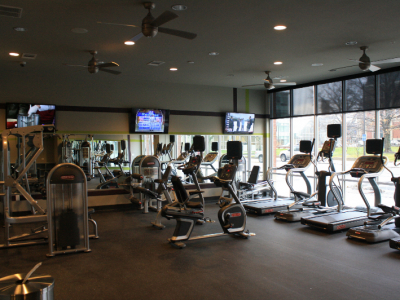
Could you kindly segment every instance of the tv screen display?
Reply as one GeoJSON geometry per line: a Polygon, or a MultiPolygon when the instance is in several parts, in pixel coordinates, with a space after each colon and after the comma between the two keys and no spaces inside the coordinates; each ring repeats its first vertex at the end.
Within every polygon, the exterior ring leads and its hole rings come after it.
{"type": "Polygon", "coordinates": [[[130,121],[130,133],[168,133],[169,125],[169,110],[155,109],[132,109],[130,121]]]}
{"type": "Polygon", "coordinates": [[[27,103],[6,103],[6,129],[25,127],[39,125],[46,125],[51,124],[55,125],[55,114],[56,108],[54,105],[50,105],[27,103]]]}
{"type": "Polygon", "coordinates": [[[254,130],[255,114],[244,113],[240,113],[228,112],[225,117],[224,128],[224,133],[227,134],[253,134],[254,130]]]}

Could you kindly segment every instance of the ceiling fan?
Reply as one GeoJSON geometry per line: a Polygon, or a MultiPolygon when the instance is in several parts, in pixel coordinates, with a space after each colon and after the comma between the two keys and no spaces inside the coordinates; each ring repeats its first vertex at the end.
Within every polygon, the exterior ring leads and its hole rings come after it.
{"type": "MultiPolygon", "coordinates": [[[[151,10],[155,8],[155,3],[149,2],[143,2],[144,8],[148,10],[148,14],[142,21],[142,26],[141,24],[142,31],[126,42],[137,42],[140,38],[144,36],[150,38],[155,37],[157,34],[159,32],[176,36],[188,39],[193,39],[197,37],[197,34],[191,33],[189,32],[172,29],[161,27],[160,26],[178,17],[179,16],[170,11],[166,11],[156,18],[152,17],[151,10]]],[[[97,23],[105,24],[127,26],[134,27],[138,27],[140,26],[125,24],[110,23],[102,22],[97,23]]]]}
{"type": "MultiPolygon", "coordinates": [[[[359,48],[363,51],[363,55],[358,59],[349,59],[350,61],[354,61],[359,63],[358,65],[360,69],[363,71],[369,71],[367,70],[374,72],[379,70],[382,69],[374,65],[378,64],[393,63],[400,62],[400,58],[393,58],[380,60],[371,62],[369,57],[365,54],[365,51],[369,49],[368,48],[367,46],[363,46],[359,48]]],[[[353,66],[349,66],[332,69],[329,71],[335,71],[339,69],[347,68],[357,66],[357,65],[351,65],[353,66]]]]}
{"type": "Polygon", "coordinates": [[[106,69],[104,68],[112,67],[116,67],[120,66],[117,63],[113,62],[106,63],[100,62],[94,57],[97,53],[97,51],[93,50],[88,52],[93,56],[91,60],[89,61],[87,66],[83,65],[76,65],[68,64],[64,63],[63,65],[74,67],[83,67],[88,69],[88,72],[94,74],[94,73],[98,73],[98,71],[102,71],[116,75],[122,74],[120,73],[122,72],[106,69]]]}
{"type": "Polygon", "coordinates": [[[296,82],[287,82],[273,83],[273,82],[269,75],[272,72],[270,71],[265,71],[266,75],[267,73],[267,78],[265,79],[263,84],[247,85],[241,86],[244,87],[257,86],[264,85],[265,88],[269,90],[274,89],[276,85],[277,86],[292,85],[296,85],[296,82]]]}

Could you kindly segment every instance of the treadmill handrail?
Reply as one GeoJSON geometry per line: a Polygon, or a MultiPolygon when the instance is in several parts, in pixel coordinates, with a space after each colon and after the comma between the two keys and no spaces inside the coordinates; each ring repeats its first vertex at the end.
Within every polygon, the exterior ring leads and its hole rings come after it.
{"type": "MultiPolygon", "coordinates": [[[[336,193],[337,192],[335,188],[333,186],[334,178],[339,175],[345,175],[350,173],[354,168],[349,169],[351,170],[334,172],[330,177],[329,183],[330,189],[332,192],[335,200],[338,204],[337,212],[338,211],[339,212],[343,209],[343,205],[338,196],[336,193]]],[[[381,167],[377,172],[369,173],[362,175],[358,182],[358,185],[360,185],[360,180],[362,183],[361,179],[366,178],[372,178],[377,177],[382,173],[385,168],[383,167],[387,164],[388,160],[387,157],[383,157],[384,159],[384,163],[381,167]]],[[[365,203],[368,203],[368,201],[364,200],[363,196],[361,195],[365,203]]],[[[369,209],[368,205],[366,209],[369,209]]],[[[369,211],[368,214],[369,216],[369,211]]]]}
{"type": "Polygon", "coordinates": [[[337,203],[338,204],[337,209],[338,212],[342,211],[343,207],[342,201],[339,201],[339,197],[336,193],[336,189],[333,186],[334,178],[339,175],[344,175],[348,173],[350,173],[351,170],[346,170],[348,171],[343,171],[333,172],[331,176],[330,177],[329,183],[330,191],[332,191],[334,198],[337,203]]]}
{"type": "Polygon", "coordinates": [[[367,208],[367,215],[370,216],[371,207],[362,189],[362,186],[364,178],[375,178],[379,176],[384,170],[388,160],[387,159],[386,157],[382,157],[384,158],[384,163],[378,172],[371,173],[367,173],[361,176],[358,182],[358,190],[367,208]]]}

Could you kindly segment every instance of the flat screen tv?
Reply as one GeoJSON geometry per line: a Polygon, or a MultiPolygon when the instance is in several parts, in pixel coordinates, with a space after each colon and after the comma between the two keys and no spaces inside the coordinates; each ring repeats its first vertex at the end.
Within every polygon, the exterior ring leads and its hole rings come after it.
{"type": "Polygon", "coordinates": [[[255,114],[243,113],[227,112],[225,117],[224,126],[224,133],[227,134],[253,134],[254,130],[255,116],[255,114]]]}
{"type": "Polygon", "coordinates": [[[25,127],[39,125],[47,125],[51,124],[55,125],[56,113],[56,107],[53,105],[44,104],[24,103],[6,103],[6,129],[25,127]]]}
{"type": "Polygon", "coordinates": [[[129,125],[130,127],[130,133],[137,133],[141,134],[152,133],[163,133],[167,134],[169,127],[169,116],[170,112],[169,110],[155,109],[132,109],[129,125]]]}

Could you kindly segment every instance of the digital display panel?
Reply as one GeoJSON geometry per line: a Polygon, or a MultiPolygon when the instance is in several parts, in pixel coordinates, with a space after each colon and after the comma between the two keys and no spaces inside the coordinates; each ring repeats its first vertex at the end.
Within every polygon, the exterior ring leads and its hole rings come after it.
{"type": "Polygon", "coordinates": [[[224,128],[224,133],[227,134],[253,134],[254,130],[255,116],[255,114],[241,113],[228,112],[225,117],[224,128]]]}
{"type": "Polygon", "coordinates": [[[52,105],[37,104],[29,103],[6,103],[6,129],[18,128],[31,126],[42,125],[55,125],[55,118],[56,106],[52,105]]]}
{"type": "Polygon", "coordinates": [[[130,133],[168,133],[169,123],[169,110],[155,109],[132,109],[130,121],[130,133]]]}

